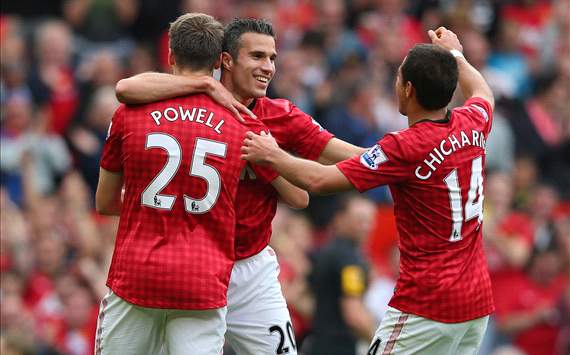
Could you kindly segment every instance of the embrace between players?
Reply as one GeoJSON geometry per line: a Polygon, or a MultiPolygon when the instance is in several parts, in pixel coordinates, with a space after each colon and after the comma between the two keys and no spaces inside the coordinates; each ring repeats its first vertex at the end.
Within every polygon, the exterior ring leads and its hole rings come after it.
{"type": "Polygon", "coordinates": [[[121,216],[107,284],[111,290],[101,303],[96,339],[95,354],[221,354],[225,337],[238,354],[297,354],[290,318],[279,284],[276,253],[268,246],[278,198],[293,207],[304,208],[308,203],[308,192],[329,193],[354,189],[362,192],[380,185],[390,185],[400,240],[400,274],[390,306],[372,340],[368,354],[477,354],[490,314],[494,309],[489,278],[482,247],[482,218],[485,141],[491,129],[494,98],[483,78],[461,55],[462,47],[455,34],[443,28],[428,32],[433,44],[420,44],[411,49],[399,69],[395,86],[400,112],[408,117],[409,129],[384,135],[374,147],[361,148],[337,139],[287,100],[264,97],[275,70],[275,35],[269,22],[239,18],[224,27],[205,14],[184,14],[171,24],[169,61],[175,74],[145,73],[118,82],[117,94],[123,103],[114,114],[103,153],[96,202],[98,212],[121,216]],[[463,107],[446,110],[458,82],[466,101],[463,107]],[[212,78],[213,69],[221,67],[220,83],[212,78]],[[240,114],[256,117],[239,121],[240,114]]]}

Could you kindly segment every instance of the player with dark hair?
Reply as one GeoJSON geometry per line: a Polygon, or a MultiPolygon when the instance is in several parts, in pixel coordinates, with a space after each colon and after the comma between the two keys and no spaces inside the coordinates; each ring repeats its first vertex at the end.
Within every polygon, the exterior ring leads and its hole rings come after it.
{"type": "Polygon", "coordinates": [[[482,76],[463,58],[461,45],[454,33],[442,27],[429,33],[433,45],[418,45],[411,49],[399,69],[395,86],[400,112],[408,117],[409,129],[387,134],[365,153],[332,166],[327,166],[294,157],[279,148],[271,136],[249,133],[242,148],[244,158],[250,161],[268,164],[293,183],[311,192],[326,193],[354,189],[362,192],[380,185],[389,185],[394,201],[394,210],[400,238],[400,275],[387,312],[374,338],[368,354],[416,353],[427,354],[476,354],[485,331],[489,315],[494,309],[490,280],[482,247],[483,187],[485,155],[485,141],[491,129],[494,101],[492,93],[482,76]],[[464,106],[448,111],[447,107],[458,81],[466,100],[464,106]]]}
{"type": "MultiPolygon", "coordinates": [[[[326,163],[337,162],[363,152],[364,150],[335,138],[310,117],[285,99],[270,99],[265,97],[267,88],[274,75],[276,54],[275,37],[271,24],[263,20],[247,19],[236,19],[226,26],[222,59],[221,84],[209,76],[182,77],[159,73],[145,73],[120,81],[117,85],[117,94],[120,100],[131,103],[149,102],[196,92],[205,92],[230,109],[236,116],[238,111],[252,114],[246,106],[266,125],[282,147],[303,157],[326,163]]],[[[273,186],[260,181],[247,166],[242,175],[237,196],[236,259],[228,291],[227,339],[238,354],[263,354],[286,353],[293,355],[297,353],[291,321],[278,279],[278,264],[274,251],[268,246],[271,235],[271,222],[275,214],[278,197],[273,186]]]]}
{"type": "MultiPolygon", "coordinates": [[[[247,127],[235,120],[227,110],[205,95],[192,95],[145,105],[129,106],[121,105],[114,114],[104,148],[96,197],[96,209],[101,214],[121,215],[115,248],[107,282],[110,290],[101,303],[96,340],[95,354],[159,354],[162,348],[170,354],[220,354],[224,342],[227,289],[235,256],[235,227],[236,215],[234,204],[240,174],[245,165],[239,152],[247,127]],[[124,196],[120,198],[124,182],[124,196]]],[[[212,75],[213,70],[220,65],[223,34],[223,26],[210,16],[201,14],[184,14],[172,24],[169,32],[170,42],[169,61],[176,75],[212,75]]],[[[270,182],[275,176],[274,172],[256,169],[254,173],[270,182]]],[[[256,120],[247,125],[257,131],[265,128],[256,120]]],[[[294,191],[308,199],[306,192],[295,187],[294,191]]]]}

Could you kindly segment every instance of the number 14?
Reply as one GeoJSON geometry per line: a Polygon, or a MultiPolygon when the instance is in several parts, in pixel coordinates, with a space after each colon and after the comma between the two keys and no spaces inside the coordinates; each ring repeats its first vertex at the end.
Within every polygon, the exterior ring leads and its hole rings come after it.
{"type": "Polygon", "coordinates": [[[449,241],[454,242],[461,240],[462,236],[461,232],[463,223],[472,219],[478,216],[478,223],[482,223],[483,217],[482,210],[484,197],[483,192],[482,157],[480,156],[472,160],[472,167],[470,183],[470,188],[468,192],[468,198],[464,208],[465,212],[465,218],[463,218],[463,213],[461,193],[458,178],[457,169],[452,170],[444,179],[449,192],[449,198],[453,224],[451,234],[449,241]],[[478,196],[477,202],[474,200],[478,196]]]}

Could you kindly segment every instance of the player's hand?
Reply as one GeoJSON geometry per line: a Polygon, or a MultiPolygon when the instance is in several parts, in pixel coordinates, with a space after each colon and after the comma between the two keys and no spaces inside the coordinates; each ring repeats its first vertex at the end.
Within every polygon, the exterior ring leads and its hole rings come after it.
{"type": "Polygon", "coordinates": [[[272,155],[279,151],[280,149],[274,138],[269,134],[262,131],[260,136],[250,131],[246,133],[246,137],[244,140],[241,150],[241,158],[250,162],[263,165],[270,163],[272,155]]]}
{"type": "Polygon", "coordinates": [[[463,48],[460,42],[455,33],[449,30],[444,27],[440,27],[434,31],[432,30],[428,30],[428,35],[431,40],[433,44],[437,45],[445,49],[450,50],[454,49],[463,52],[463,48]]]}
{"type": "Polygon", "coordinates": [[[248,116],[254,119],[257,119],[256,115],[250,111],[247,107],[237,100],[219,81],[212,78],[209,83],[208,88],[206,91],[207,95],[211,97],[215,101],[219,104],[230,110],[236,119],[242,122],[246,122],[243,116],[244,115],[248,116]]]}

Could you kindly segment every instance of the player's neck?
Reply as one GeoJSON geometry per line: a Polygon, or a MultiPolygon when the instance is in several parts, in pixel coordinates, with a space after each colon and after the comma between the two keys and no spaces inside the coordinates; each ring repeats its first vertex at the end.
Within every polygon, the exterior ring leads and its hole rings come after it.
{"type": "Polygon", "coordinates": [[[254,100],[254,98],[248,97],[246,97],[242,95],[240,95],[229,75],[228,75],[222,70],[220,81],[224,87],[230,91],[236,100],[237,100],[241,103],[246,106],[249,106],[254,100]]]}
{"type": "Polygon", "coordinates": [[[446,107],[436,110],[426,110],[419,107],[417,107],[412,109],[407,112],[408,121],[408,125],[411,126],[416,123],[420,121],[430,120],[435,121],[444,119],[446,117],[447,109],[446,107]]]}
{"type": "Polygon", "coordinates": [[[212,71],[207,69],[199,70],[194,70],[187,68],[180,68],[176,66],[172,66],[174,75],[187,76],[202,76],[200,75],[208,76],[212,76],[213,72],[212,71]]]}

